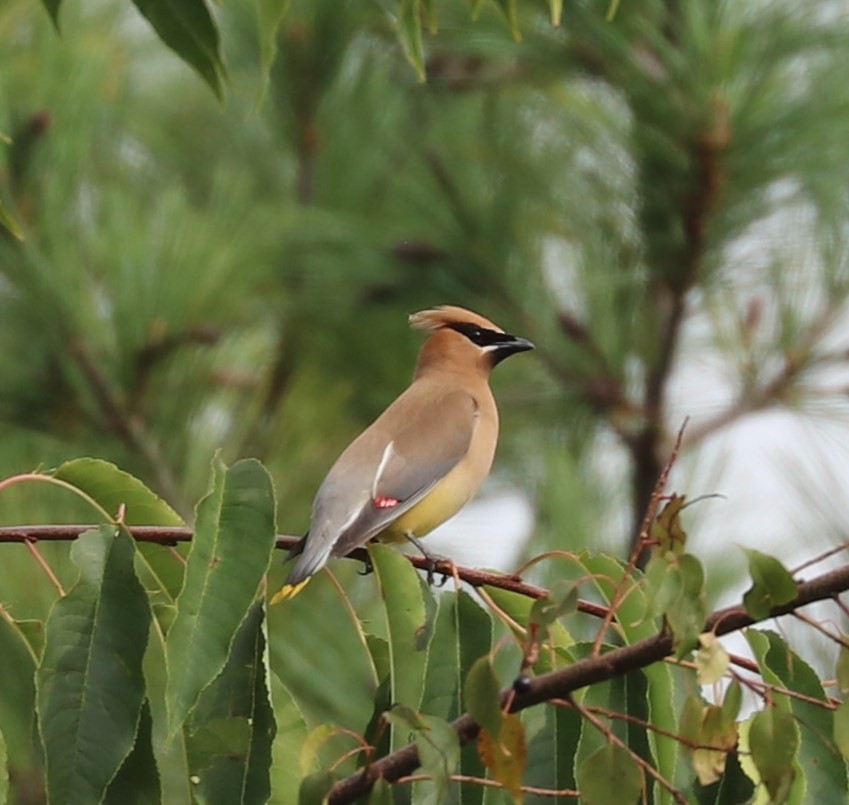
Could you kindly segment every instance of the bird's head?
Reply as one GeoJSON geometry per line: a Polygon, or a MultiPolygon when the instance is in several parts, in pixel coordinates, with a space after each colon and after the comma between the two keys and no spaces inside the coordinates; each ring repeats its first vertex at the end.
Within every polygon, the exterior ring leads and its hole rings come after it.
{"type": "Polygon", "coordinates": [[[412,314],[409,318],[412,328],[427,330],[431,333],[421,351],[416,372],[417,376],[431,367],[448,368],[457,368],[462,371],[477,369],[488,373],[496,364],[513,354],[533,349],[535,345],[526,339],[509,334],[489,320],[473,312],[460,307],[445,305],[412,314]]]}

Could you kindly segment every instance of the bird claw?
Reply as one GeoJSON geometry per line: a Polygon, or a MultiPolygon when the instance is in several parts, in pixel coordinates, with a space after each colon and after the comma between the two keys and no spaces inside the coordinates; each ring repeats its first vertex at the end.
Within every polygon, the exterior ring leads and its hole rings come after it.
{"type": "Polygon", "coordinates": [[[370,556],[366,555],[362,560],[363,565],[362,569],[357,571],[359,576],[368,576],[374,572],[374,567],[372,562],[370,556]]]}

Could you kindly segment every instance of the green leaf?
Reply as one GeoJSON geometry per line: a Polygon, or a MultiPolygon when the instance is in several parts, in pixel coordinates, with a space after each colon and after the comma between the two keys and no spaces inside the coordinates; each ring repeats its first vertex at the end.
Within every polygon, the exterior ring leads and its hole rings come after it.
{"type": "Polygon", "coordinates": [[[16,239],[21,242],[25,240],[22,229],[16,220],[9,211],[5,204],[0,200],[0,227],[4,228],[16,239]]]}
{"type": "Polygon", "coordinates": [[[801,742],[796,766],[797,776],[792,789],[792,795],[818,802],[839,800],[847,788],[847,772],[845,763],[830,737],[833,731],[833,711],[808,699],[813,699],[825,704],[828,700],[818,675],[810,665],[792,651],[781,636],[771,630],[758,630],[749,628],[745,635],[759,664],[764,681],[772,685],[801,693],[805,698],[784,695],[776,691],[773,698],[775,704],[792,712],[796,719],[801,742]]]}
{"type": "MultiPolygon", "coordinates": [[[[332,580],[329,573],[318,573],[304,593],[286,601],[284,605],[270,607],[267,615],[270,633],[274,636],[269,645],[273,670],[296,700],[298,707],[310,723],[332,722],[344,728],[361,731],[373,713],[370,697],[379,684],[362,630],[362,626],[345,594],[332,580]],[[351,689],[361,690],[366,695],[350,696],[351,689]]],[[[357,577],[358,586],[375,587],[375,578],[370,576],[364,579],[357,577]]],[[[276,589],[275,585],[269,584],[270,589],[276,589]]]]}
{"type": "Polygon", "coordinates": [[[726,716],[729,721],[735,721],[739,715],[742,703],[742,686],[735,678],[728,687],[723,700],[722,708],[726,716]]]}
{"type": "MultiPolygon", "coordinates": [[[[54,477],[69,483],[93,499],[106,511],[116,517],[123,506],[123,522],[130,526],[137,525],[166,526],[180,527],[184,524],[182,519],[171,506],[138,479],[109,462],[91,458],[80,458],[63,463],[54,473],[54,477]]],[[[136,548],[152,578],[152,583],[167,595],[161,603],[170,603],[178,594],[183,582],[183,565],[167,547],[149,543],[139,543],[136,548]]]]}
{"type": "Polygon", "coordinates": [[[326,770],[322,770],[309,775],[304,778],[299,790],[298,801],[298,805],[324,805],[327,796],[334,784],[335,779],[332,773],[326,770]]]}
{"type": "Polygon", "coordinates": [[[529,740],[525,779],[525,785],[555,789],[572,789],[576,788],[575,775],[575,761],[583,726],[583,719],[575,709],[555,706],[545,708],[546,721],[543,727],[529,740]]]}
{"type": "Polygon", "coordinates": [[[675,604],[666,611],[667,622],[673,634],[676,658],[681,658],[698,645],[707,614],[707,606],[704,585],[704,574],[701,564],[697,558],[689,554],[684,554],[676,558],[681,573],[682,591],[675,604]]]}
{"type": "Polygon", "coordinates": [[[528,621],[531,626],[539,630],[540,639],[544,640],[548,639],[548,628],[560,618],[576,611],[578,600],[578,589],[575,583],[560,580],[553,585],[545,597],[536,599],[533,603],[528,621]]]}
{"type": "Polygon", "coordinates": [[[128,525],[154,525],[178,527],[184,525],[182,518],[160,497],[138,479],[109,462],[92,458],[80,458],[63,463],[53,474],[56,478],[69,483],[95,500],[101,507],[114,516],[124,507],[124,516],[122,521],[128,525]]]}
{"type": "Polygon", "coordinates": [[[418,710],[451,721],[463,713],[462,694],[463,682],[474,662],[491,651],[493,625],[489,616],[467,592],[440,594],[432,635],[427,650],[424,690],[418,710]]]}
{"type": "Polygon", "coordinates": [[[439,717],[420,714],[405,706],[395,706],[384,715],[388,721],[398,728],[401,734],[412,733],[418,752],[422,771],[430,777],[437,802],[444,802],[447,795],[451,775],[455,773],[459,764],[460,748],[457,733],[447,721],[439,717]]]}
{"type": "Polygon", "coordinates": [[[0,731],[0,805],[5,805],[8,801],[9,786],[8,757],[6,743],[2,731],[0,731]]]}
{"type": "Polygon", "coordinates": [[[563,0],[549,0],[549,4],[551,23],[554,27],[559,27],[561,23],[563,3],[563,0]]]}
{"type": "Polygon", "coordinates": [[[467,710],[479,725],[488,731],[493,738],[497,740],[503,719],[500,695],[500,685],[490,655],[485,655],[477,660],[472,667],[467,676],[464,687],[464,698],[467,710]]]}
{"type": "Polygon", "coordinates": [[[369,796],[368,805],[394,805],[393,786],[384,779],[379,778],[374,785],[369,796]]]}
{"type": "Polygon", "coordinates": [[[750,573],[754,584],[746,593],[743,600],[747,612],[753,619],[760,620],[767,618],[772,608],[793,601],[797,595],[797,585],[791,575],[779,561],[770,555],[751,549],[744,549],[748,560],[750,573]]]}
{"type": "Polygon", "coordinates": [[[577,773],[577,780],[582,802],[588,805],[609,805],[614,802],[618,805],[628,805],[637,801],[643,789],[644,784],[642,771],[630,754],[617,744],[608,743],[589,756],[580,766],[577,773]]]}
{"type": "Polygon", "coordinates": [[[509,714],[503,717],[498,738],[494,738],[487,729],[482,729],[478,738],[478,749],[481,757],[492,778],[499,782],[510,794],[515,804],[520,805],[523,800],[522,784],[527,758],[527,752],[524,729],[520,717],[516,714],[509,714]]]}
{"type": "Polygon", "coordinates": [[[845,759],[849,761],[849,700],[845,700],[834,713],[833,736],[836,745],[845,759]]]}
{"type": "Polygon", "coordinates": [[[2,684],[0,688],[0,730],[6,738],[10,763],[18,768],[27,769],[37,764],[34,736],[35,687],[36,657],[18,625],[12,623],[4,617],[0,617],[0,657],[2,661],[2,684]]]}
{"type": "Polygon", "coordinates": [[[773,802],[781,802],[790,788],[794,774],[794,762],[799,743],[797,726],[794,717],[782,709],[772,706],[756,714],[752,720],[749,732],[749,744],[752,760],[773,802]]]}
{"type": "Polygon", "coordinates": [[[199,73],[213,90],[218,98],[222,98],[222,82],[225,72],[219,49],[219,36],[215,22],[211,16],[204,0],[133,0],[134,5],[150,23],[162,42],[199,73]]]}
{"type": "Polygon", "coordinates": [[[166,694],[170,735],[177,732],[197,702],[200,695],[224,667],[235,634],[254,602],[268,568],[275,543],[275,506],[272,482],[266,471],[258,461],[250,459],[237,462],[228,470],[217,456],[213,462],[212,490],[198,505],[194,538],[187,562],[184,586],[177,600],[177,615],[169,632],[166,647],[168,678],[166,694]]]}
{"type": "Polygon", "coordinates": [[[843,694],[849,693],[849,649],[844,643],[840,649],[836,666],[836,675],[839,691],[843,694]]]}
{"type": "MultiPolygon", "coordinates": [[[[499,608],[505,612],[514,621],[526,630],[530,622],[534,601],[526,596],[495,587],[485,586],[485,590],[499,608]]],[[[556,620],[548,625],[546,640],[551,648],[565,650],[574,645],[575,641],[563,624],[556,620]]],[[[557,664],[550,656],[556,652],[542,651],[540,661],[533,668],[539,673],[552,670],[557,664]]],[[[517,638],[524,639],[524,634],[520,631],[516,631],[517,638]]]]}
{"type": "Polygon", "coordinates": [[[57,31],[59,31],[59,13],[62,0],[42,0],[42,4],[47,11],[57,31]]]}
{"type": "Polygon", "coordinates": [[[414,69],[420,82],[424,82],[426,78],[425,69],[421,22],[422,6],[422,0],[398,0],[398,35],[407,59],[414,69]]]}
{"type": "Polygon", "coordinates": [[[145,700],[141,712],[137,736],[132,750],[109,785],[103,801],[104,805],[125,805],[129,803],[136,805],[159,805],[162,800],[160,777],[153,750],[152,737],[152,719],[149,701],[145,700]]]}
{"type": "Polygon", "coordinates": [[[302,777],[300,766],[292,760],[297,757],[308,733],[305,720],[289,690],[283,685],[275,674],[271,674],[271,690],[274,712],[277,728],[272,748],[271,787],[270,805],[287,805],[296,800],[302,777]]]}
{"type": "Polygon", "coordinates": [[[126,532],[113,526],[103,526],[83,534],[71,547],[71,556],[82,572],[74,590],[54,604],[47,622],[44,655],[37,674],[38,722],[45,750],[48,796],[52,805],[98,802],[134,745],[144,696],[142,665],[151,616],[147,598],[133,570],[134,543],[126,532]]]}
{"type": "Polygon", "coordinates": [[[282,21],[291,4],[291,0],[257,0],[257,14],[261,69],[265,81],[277,54],[277,46],[279,29],[282,21]]]}
{"type": "Polygon", "coordinates": [[[202,693],[192,713],[189,738],[187,743],[195,794],[206,805],[236,803],[266,803],[271,794],[269,774],[272,757],[272,744],[276,730],[267,684],[264,620],[264,602],[258,599],[237,631],[224,669],[202,693]]]}
{"type": "MultiPolygon", "coordinates": [[[[426,612],[419,577],[410,563],[402,554],[387,546],[377,544],[369,547],[369,553],[380,585],[388,631],[391,668],[392,703],[405,705],[414,710],[420,701],[423,687],[423,675],[426,652],[422,640],[426,635],[426,612]]],[[[393,729],[392,747],[399,748],[393,729]]]]}

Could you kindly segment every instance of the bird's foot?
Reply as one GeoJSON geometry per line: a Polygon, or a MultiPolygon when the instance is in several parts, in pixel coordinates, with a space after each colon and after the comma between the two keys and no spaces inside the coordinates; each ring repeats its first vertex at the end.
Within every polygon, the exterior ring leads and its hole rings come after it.
{"type": "Polygon", "coordinates": [[[431,553],[423,547],[420,541],[413,534],[408,532],[406,535],[407,540],[416,547],[426,560],[426,575],[428,586],[434,586],[436,573],[440,573],[443,579],[436,585],[441,588],[447,583],[448,579],[454,577],[456,571],[456,567],[450,559],[431,553]]]}
{"type": "Polygon", "coordinates": [[[367,552],[363,557],[358,557],[362,563],[363,567],[357,571],[358,575],[365,576],[372,574],[374,571],[374,567],[370,557],[367,552]]]}

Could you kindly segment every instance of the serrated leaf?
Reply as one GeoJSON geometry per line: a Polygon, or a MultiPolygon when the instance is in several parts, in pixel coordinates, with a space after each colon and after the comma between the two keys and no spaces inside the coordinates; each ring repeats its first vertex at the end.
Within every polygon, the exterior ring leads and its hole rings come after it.
{"type": "Polygon", "coordinates": [[[499,782],[510,794],[515,805],[520,805],[523,801],[522,783],[527,757],[524,728],[518,714],[508,714],[503,718],[498,739],[494,738],[486,729],[482,729],[478,738],[478,748],[481,758],[493,779],[499,782]]]}
{"type": "Polygon", "coordinates": [[[503,717],[501,706],[499,681],[489,654],[478,659],[471,668],[464,684],[464,700],[468,711],[478,724],[489,732],[494,739],[498,739],[503,717]]]}
{"type": "Polygon", "coordinates": [[[109,785],[102,805],[125,805],[129,803],[136,805],[160,805],[162,798],[159,772],[153,750],[152,735],[152,719],[149,700],[145,699],[142,709],[134,747],[109,785]]]}
{"type": "Polygon", "coordinates": [[[792,784],[794,775],[793,764],[799,744],[798,731],[795,720],[792,715],[779,708],[771,706],[756,714],[752,720],[748,737],[752,760],[773,802],[781,802],[792,784]]]}
{"type": "Polygon", "coordinates": [[[714,705],[707,705],[703,710],[701,728],[698,742],[704,746],[693,751],[693,764],[702,785],[709,785],[717,781],[725,771],[728,753],[736,747],[738,735],[736,722],[729,719],[721,707],[714,705]]]}
{"type": "Polygon", "coordinates": [[[685,504],[685,497],[673,494],[658,515],[650,530],[650,538],[659,544],[652,551],[653,555],[658,555],[662,556],[668,553],[679,555],[683,554],[686,546],[687,535],[681,523],[680,514],[685,504]]]}
{"type": "Polygon", "coordinates": [[[744,549],[749,565],[749,570],[753,580],[753,585],[745,594],[743,600],[747,612],[753,619],[760,620],[767,618],[772,608],[793,601],[797,595],[797,585],[788,570],[774,557],[756,550],[744,549]]]}
{"type": "Polygon", "coordinates": [[[637,801],[643,789],[644,782],[642,771],[630,754],[617,744],[608,743],[586,758],[579,768],[577,774],[577,780],[582,800],[585,805],[609,805],[614,802],[618,805],[629,805],[637,801]]]}
{"type": "Polygon", "coordinates": [[[125,508],[123,522],[129,525],[183,526],[183,520],[170,505],[138,479],[110,462],[92,458],[80,458],[63,463],[52,475],[72,485],[94,499],[106,511],[115,516],[121,507],[125,508]]]}
{"type": "MultiPolygon", "coordinates": [[[[405,705],[414,710],[421,699],[426,646],[422,642],[427,620],[421,585],[418,576],[410,563],[402,554],[387,546],[377,544],[369,547],[370,556],[381,590],[388,631],[391,668],[392,703],[405,705]]],[[[392,746],[397,749],[400,744],[396,740],[393,729],[392,746]]]]}
{"type": "Polygon", "coordinates": [[[422,6],[422,0],[399,0],[398,11],[398,35],[407,59],[414,69],[420,83],[426,80],[421,22],[422,6]]]}
{"type": "Polygon", "coordinates": [[[849,693],[849,649],[844,643],[840,649],[836,665],[836,675],[839,691],[843,694],[849,693]]]}
{"type": "Polygon", "coordinates": [[[771,630],[758,630],[749,628],[745,635],[759,664],[764,682],[803,694],[803,698],[784,695],[776,691],[772,699],[776,705],[792,712],[795,717],[801,740],[795,768],[797,773],[790,795],[792,800],[800,802],[803,798],[818,802],[836,801],[842,797],[847,787],[847,774],[846,765],[830,737],[833,731],[833,712],[824,705],[828,700],[819,677],[812,667],[792,650],[781,636],[771,630]]]}
{"type": "Polygon", "coordinates": [[[202,693],[192,714],[190,735],[187,742],[192,777],[196,781],[194,790],[196,797],[207,805],[237,803],[266,803],[271,795],[269,774],[272,748],[276,727],[268,692],[264,630],[264,601],[257,600],[235,636],[225,668],[202,693]]]}
{"type": "Polygon", "coordinates": [[[194,538],[187,562],[184,586],[177,600],[177,615],[169,632],[166,647],[168,678],[166,696],[170,734],[174,736],[192,711],[201,693],[224,668],[235,634],[255,600],[268,567],[275,542],[275,503],[271,479],[260,463],[253,459],[239,461],[228,469],[217,456],[213,462],[213,480],[211,492],[198,504],[194,538]]]}
{"type": "Polygon", "coordinates": [[[273,708],[277,729],[272,748],[271,785],[270,805],[286,805],[296,800],[303,775],[298,763],[293,762],[305,740],[308,732],[304,718],[290,692],[275,675],[271,674],[271,689],[273,708]]]}
{"type": "Polygon", "coordinates": [[[25,239],[21,228],[17,221],[2,201],[0,201],[0,227],[6,229],[16,240],[23,242],[25,239]]]}
{"type": "Polygon", "coordinates": [[[697,672],[697,680],[700,685],[712,685],[724,676],[730,663],[730,657],[713,632],[706,632],[699,636],[699,648],[696,654],[695,661],[697,672]]]}
{"type": "Polygon", "coordinates": [[[71,547],[71,557],[80,569],[80,579],[71,592],[54,604],[47,621],[45,650],[37,675],[37,706],[40,731],[45,750],[48,796],[52,805],[100,802],[109,783],[131,751],[135,741],[144,695],[142,665],[151,617],[147,598],[133,571],[134,543],[127,533],[112,526],[103,526],[83,534],[71,547]]]}
{"type": "Polygon", "coordinates": [[[143,16],[149,21],[160,40],[190,66],[197,71],[212,89],[218,98],[222,98],[222,80],[225,74],[224,66],[220,55],[218,30],[204,0],[133,0],[134,4],[143,16]]]}
{"type": "Polygon", "coordinates": [[[474,662],[491,650],[493,625],[488,613],[467,593],[459,591],[455,593],[446,592],[439,596],[437,612],[427,651],[424,688],[418,710],[433,715],[437,715],[450,721],[458,717],[463,712],[462,695],[463,681],[474,662]]]}
{"type": "Polygon", "coordinates": [[[436,790],[436,801],[443,802],[447,796],[451,779],[451,775],[455,773],[459,765],[460,755],[460,747],[457,733],[446,720],[433,716],[421,715],[423,727],[415,732],[415,741],[421,765],[422,771],[429,776],[436,790]]]}
{"type": "MultiPolygon", "coordinates": [[[[107,512],[116,517],[122,506],[124,513],[123,522],[128,525],[183,526],[183,520],[171,506],[138,479],[109,462],[91,458],[80,458],[63,463],[54,473],[54,477],[69,483],[93,499],[107,512]]],[[[183,565],[166,547],[149,543],[138,543],[137,550],[158,585],[167,595],[165,601],[173,600],[179,592],[183,579],[183,565]]]]}

